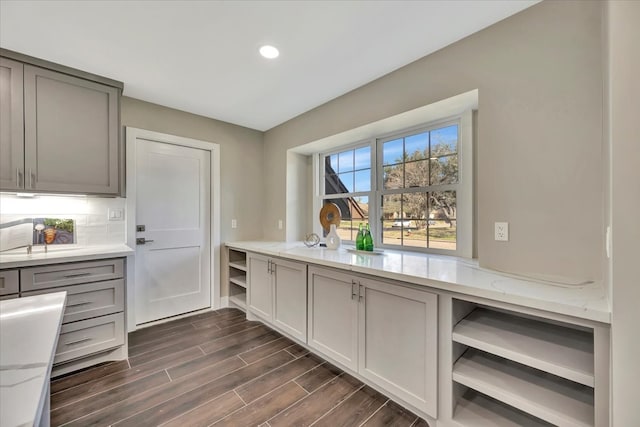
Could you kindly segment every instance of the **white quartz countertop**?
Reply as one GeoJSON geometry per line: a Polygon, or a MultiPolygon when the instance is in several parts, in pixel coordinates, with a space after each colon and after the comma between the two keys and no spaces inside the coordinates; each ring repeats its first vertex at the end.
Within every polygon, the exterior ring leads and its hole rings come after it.
{"type": "Polygon", "coordinates": [[[113,244],[111,245],[89,245],[85,246],[73,245],[62,245],[53,247],[49,247],[45,254],[43,246],[34,246],[32,250],[32,254],[27,254],[26,248],[15,249],[10,251],[0,252],[0,269],[22,267],[37,265],[63,263],[67,262],[91,260],[125,256],[133,254],[135,251],[125,244],[113,244]]]}
{"type": "Polygon", "coordinates": [[[308,248],[301,242],[281,242],[245,241],[227,243],[227,247],[284,258],[371,275],[387,279],[400,281],[446,291],[489,299],[605,323],[611,323],[611,312],[605,287],[600,283],[561,283],[518,276],[480,268],[476,260],[447,256],[388,250],[384,250],[382,254],[373,254],[353,253],[344,247],[337,250],[329,250],[325,248],[308,248]]]}
{"type": "MultiPolygon", "coordinates": [[[[0,426],[5,427],[38,425],[49,398],[49,379],[66,301],[66,292],[55,293],[0,301],[0,426]]],[[[46,420],[50,416],[45,414],[46,420]]]]}

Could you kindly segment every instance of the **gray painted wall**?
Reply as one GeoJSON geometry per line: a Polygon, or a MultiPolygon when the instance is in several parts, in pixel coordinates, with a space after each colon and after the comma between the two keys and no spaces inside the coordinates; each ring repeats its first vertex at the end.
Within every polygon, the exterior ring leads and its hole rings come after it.
{"type": "Polygon", "coordinates": [[[121,121],[123,126],[130,126],[220,144],[221,168],[221,242],[230,241],[259,239],[262,234],[262,224],[259,214],[263,209],[264,198],[263,185],[263,136],[262,132],[246,128],[127,97],[122,97],[121,121]],[[237,219],[238,228],[231,229],[231,219],[237,219]]]}
{"type": "Polygon", "coordinates": [[[290,194],[287,188],[287,150],[316,140],[435,102],[474,89],[479,89],[477,161],[477,232],[478,258],[482,266],[504,271],[546,277],[565,277],[577,280],[602,280],[603,239],[603,143],[602,5],[597,2],[560,2],[546,1],[293,119],[265,133],[265,194],[270,202],[264,215],[264,238],[280,240],[301,238],[312,226],[298,218],[316,218],[306,203],[309,194],[290,194]],[[511,240],[507,243],[493,241],[494,221],[509,221],[511,240]],[[288,218],[287,231],[277,229],[277,220],[288,218]]]}
{"type": "Polygon", "coordinates": [[[608,5],[609,49],[609,114],[612,161],[612,205],[613,254],[612,259],[612,372],[613,426],[640,426],[637,388],[640,381],[640,334],[637,329],[640,324],[640,312],[637,307],[640,300],[640,279],[638,275],[640,228],[638,217],[640,210],[640,122],[638,118],[640,110],[640,57],[638,42],[640,38],[640,2],[610,1],[608,5]]]}

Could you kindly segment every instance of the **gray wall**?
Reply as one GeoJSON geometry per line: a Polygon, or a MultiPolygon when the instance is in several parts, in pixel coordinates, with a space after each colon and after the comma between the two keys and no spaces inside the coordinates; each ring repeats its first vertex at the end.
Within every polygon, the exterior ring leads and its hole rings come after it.
{"type": "Polygon", "coordinates": [[[122,97],[121,121],[123,126],[129,126],[216,143],[220,144],[221,180],[221,241],[254,240],[262,237],[262,224],[258,214],[263,209],[264,197],[262,185],[264,171],[263,164],[263,136],[262,132],[242,127],[127,97],[122,97]],[[237,219],[239,228],[231,229],[231,219],[237,219]]]}
{"type": "Polygon", "coordinates": [[[271,239],[300,238],[311,228],[308,222],[297,221],[297,229],[277,230],[277,219],[297,216],[316,217],[302,201],[309,198],[301,194],[287,194],[287,149],[388,117],[474,89],[479,89],[477,161],[477,233],[478,257],[482,266],[515,273],[588,280],[602,280],[604,201],[602,183],[603,126],[601,3],[545,1],[473,35],[289,121],[265,133],[265,193],[270,202],[264,215],[264,238],[271,239]],[[511,241],[507,243],[493,241],[494,221],[509,221],[511,241]],[[297,206],[290,199],[300,201],[297,206]]]}
{"type": "Polygon", "coordinates": [[[612,375],[613,417],[614,426],[640,426],[637,388],[640,381],[640,334],[637,329],[640,324],[640,312],[637,307],[640,300],[640,278],[638,274],[640,227],[638,212],[640,212],[640,122],[638,117],[640,110],[640,57],[638,45],[640,38],[640,2],[610,1],[609,6],[608,26],[609,30],[609,114],[612,161],[612,222],[613,236],[612,281],[613,294],[612,307],[612,375]]]}

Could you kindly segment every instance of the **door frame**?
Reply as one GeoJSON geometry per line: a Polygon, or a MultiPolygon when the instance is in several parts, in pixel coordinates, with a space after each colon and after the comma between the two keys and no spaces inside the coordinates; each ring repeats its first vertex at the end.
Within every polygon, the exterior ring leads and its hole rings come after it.
{"type": "MultiPolygon", "coordinates": [[[[210,222],[210,238],[211,298],[210,303],[213,310],[221,307],[220,289],[220,145],[216,143],[183,137],[133,127],[125,126],[126,142],[126,239],[127,245],[135,250],[136,244],[136,200],[137,184],[136,171],[137,149],[136,142],[138,138],[185,147],[208,151],[210,156],[210,222]]],[[[135,261],[131,258],[127,264],[127,282],[126,291],[127,313],[127,332],[136,331],[135,294],[135,261]]]]}

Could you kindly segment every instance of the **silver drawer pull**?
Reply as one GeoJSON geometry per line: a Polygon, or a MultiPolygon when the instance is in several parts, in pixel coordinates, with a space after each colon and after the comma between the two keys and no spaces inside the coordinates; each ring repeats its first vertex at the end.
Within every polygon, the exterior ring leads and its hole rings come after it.
{"type": "Polygon", "coordinates": [[[65,278],[71,278],[87,276],[91,275],[93,273],[87,272],[83,272],[85,273],[74,273],[62,276],[65,278]]]}
{"type": "Polygon", "coordinates": [[[88,341],[89,341],[93,338],[86,337],[84,338],[83,338],[73,341],[66,342],[65,345],[72,345],[88,341]]]}
{"type": "Polygon", "coordinates": [[[92,302],[90,301],[85,301],[81,302],[78,302],[70,304],[67,304],[66,307],[74,307],[84,305],[92,304],[92,302]]]}

